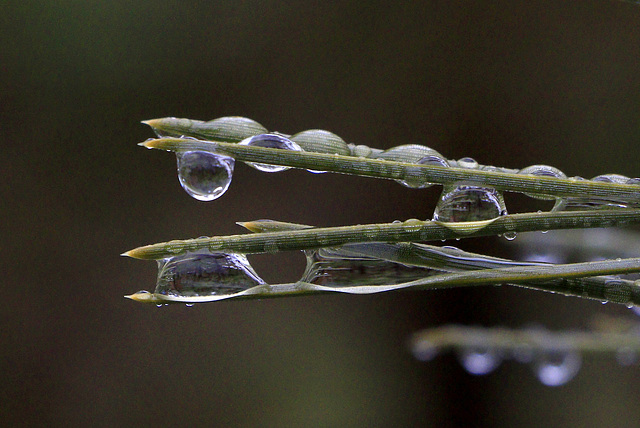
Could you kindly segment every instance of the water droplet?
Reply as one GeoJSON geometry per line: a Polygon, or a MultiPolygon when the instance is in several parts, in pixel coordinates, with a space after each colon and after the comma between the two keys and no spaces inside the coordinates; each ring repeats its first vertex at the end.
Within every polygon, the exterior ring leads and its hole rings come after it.
{"type": "MultiPolygon", "coordinates": [[[[432,165],[445,167],[449,166],[447,160],[438,152],[426,146],[414,144],[407,144],[398,146],[384,151],[377,155],[375,158],[399,162],[423,165],[432,165]]],[[[422,170],[419,168],[407,168],[405,179],[396,180],[403,185],[410,188],[425,188],[430,187],[434,183],[426,183],[422,178],[422,170]]]]}
{"type": "Polygon", "coordinates": [[[458,358],[465,370],[471,374],[478,375],[485,375],[495,370],[499,366],[502,361],[502,357],[497,351],[490,348],[477,348],[466,348],[459,351],[458,358]]]}
{"type": "Polygon", "coordinates": [[[312,152],[334,154],[348,156],[351,154],[347,144],[342,138],[337,135],[325,130],[314,129],[300,132],[290,137],[290,140],[297,144],[305,151],[312,152]]]}
{"type": "Polygon", "coordinates": [[[517,232],[513,231],[509,232],[506,232],[502,234],[503,237],[510,241],[513,241],[517,236],[517,232]]]}
{"type": "Polygon", "coordinates": [[[459,168],[475,169],[479,167],[479,166],[478,162],[474,159],[470,157],[463,157],[457,161],[459,168]]]}
{"type": "Polygon", "coordinates": [[[219,155],[207,152],[195,151],[177,153],[178,175],[179,181],[184,190],[190,195],[196,199],[202,201],[211,201],[223,195],[226,191],[231,183],[235,160],[231,157],[219,155]]]}
{"type": "Polygon", "coordinates": [[[358,157],[367,158],[371,156],[373,152],[373,150],[369,147],[365,145],[356,145],[350,147],[351,155],[355,157],[358,157]]]}
{"type": "MultiPolygon", "coordinates": [[[[409,169],[407,171],[407,177],[403,180],[397,180],[403,185],[410,188],[427,188],[433,185],[434,183],[425,182],[420,178],[422,175],[422,169],[413,170],[409,169]]],[[[447,160],[434,150],[435,154],[431,154],[419,159],[416,163],[420,165],[427,165],[443,167],[448,167],[450,166],[447,160]]]]}
{"type": "MultiPolygon", "coordinates": [[[[237,144],[256,147],[271,148],[296,151],[302,151],[301,147],[292,141],[278,134],[260,134],[246,139],[237,144]]],[[[247,162],[247,164],[258,170],[265,172],[281,172],[290,169],[290,167],[284,166],[247,162]]]]}
{"type": "Polygon", "coordinates": [[[184,305],[187,307],[192,307],[195,305],[192,303],[188,303],[184,305]]]}
{"type": "Polygon", "coordinates": [[[482,187],[471,185],[457,185],[452,190],[450,186],[445,186],[441,197],[436,206],[433,217],[433,221],[450,222],[459,222],[480,221],[493,219],[506,214],[506,209],[502,195],[493,188],[482,187]]]}
{"type": "Polygon", "coordinates": [[[159,271],[155,293],[160,294],[178,296],[204,296],[236,293],[260,284],[265,283],[255,272],[244,255],[237,254],[215,253],[201,251],[181,255],[159,261],[159,271]]]}
{"type": "Polygon", "coordinates": [[[548,386],[558,386],[563,385],[575,377],[581,367],[582,361],[580,354],[578,352],[570,350],[557,350],[540,354],[534,364],[534,370],[541,383],[548,386]]]}
{"type": "Polygon", "coordinates": [[[605,175],[600,175],[592,178],[591,181],[602,182],[614,183],[621,184],[625,184],[629,181],[629,177],[617,174],[603,174],[605,175]]]}
{"type": "MultiPolygon", "coordinates": [[[[563,172],[556,168],[551,166],[545,165],[533,165],[522,169],[517,173],[544,177],[566,178],[566,176],[563,172]]],[[[549,195],[533,194],[525,193],[527,196],[538,199],[549,200],[554,200],[557,198],[555,196],[549,195]]]]}
{"type": "Polygon", "coordinates": [[[437,356],[438,352],[438,348],[430,342],[426,340],[419,340],[414,343],[412,347],[412,353],[415,358],[420,361],[426,362],[432,360],[437,356]]]}
{"type": "Polygon", "coordinates": [[[640,178],[629,178],[631,179],[627,180],[626,184],[635,185],[640,185],[640,178]]]}
{"type": "MultiPolygon", "coordinates": [[[[324,153],[348,156],[351,154],[347,143],[340,137],[328,131],[315,129],[313,130],[306,130],[291,136],[290,140],[299,145],[303,151],[320,153],[324,153]]],[[[313,170],[309,169],[307,171],[317,174],[327,172],[325,171],[313,170]]]]}
{"type": "Polygon", "coordinates": [[[604,298],[608,301],[615,303],[624,304],[629,304],[631,300],[632,290],[630,286],[624,281],[619,279],[610,279],[605,281],[604,288],[604,298]]]}

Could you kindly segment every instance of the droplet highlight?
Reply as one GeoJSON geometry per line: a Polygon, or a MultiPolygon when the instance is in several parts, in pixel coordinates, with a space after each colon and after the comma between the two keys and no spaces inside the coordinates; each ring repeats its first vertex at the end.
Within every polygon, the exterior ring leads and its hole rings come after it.
{"type": "Polygon", "coordinates": [[[177,166],[179,182],[185,191],[194,198],[201,201],[210,201],[218,198],[226,192],[231,182],[235,163],[233,158],[212,153],[199,151],[177,152],[177,166]]]}
{"type": "MultiPolygon", "coordinates": [[[[237,144],[255,147],[272,148],[284,150],[302,151],[302,148],[297,144],[284,136],[277,134],[260,134],[246,139],[237,144]]],[[[284,166],[258,163],[246,162],[247,164],[260,171],[267,172],[280,172],[290,169],[290,167],[284,166]]]]}

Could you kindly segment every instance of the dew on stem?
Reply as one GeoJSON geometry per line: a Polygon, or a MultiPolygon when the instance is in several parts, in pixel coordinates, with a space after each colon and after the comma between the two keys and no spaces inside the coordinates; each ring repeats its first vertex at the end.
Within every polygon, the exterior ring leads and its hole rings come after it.
{"type": "MultiPolygon", "coordinates": [[[[254,136],[245,139],[237,144],[255,147],[273,148],[277,149],[297,151],[302,151],[301,147],[297,144],[284,136],[277,134],[262,134],[254,136]]],[[[290,167],[284,166],[247,162],[247,164],[262,172],[281,172],[290,169],[290,167]]]]}
{"type": "Polygon", "coordinates": [[[155,293],[165,295],[185,297],[219,295],[236,293],[265,283],[255,272],[244,255],[223,253],[213,253],[206,251],[182,254],[174,257],[158,260],[158,278],[155,293]]]}
{"type": "Polygon", "coordinates": [[[434,221],[448,222],[462,222],[490,220],[507,214],[506,207],[502,195],[493,188],[463,184],[465,185],[445,186],[434,211],[433,218],[434,221]]]}

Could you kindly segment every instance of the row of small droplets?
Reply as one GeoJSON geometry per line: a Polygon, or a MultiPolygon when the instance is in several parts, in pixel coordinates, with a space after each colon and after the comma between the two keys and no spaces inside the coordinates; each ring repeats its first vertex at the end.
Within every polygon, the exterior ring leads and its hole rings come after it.
{"type": "MultiPolygon", "coordinates": [[[[385,150],[377,149],[362,145],[349,144],[335,134],[322,130],[309,130],[290,135],[273,132],[269,133],[265,127],[253,120],[241,117],[224,117],[205,122],[186,119],[162,119],[174,121],[174,128],[170,133],[155,129],[159,136],[183,136],[207,139],[217,139],[247,145],[291,150],[333,154],[441,167],[451,167],[552,177],[567,178],[563,172],[554,167],[545,165],[535,165],[519,170],[478,164],[474,159],[467,157],[456,160],[447,159],[435,150],[423,145],[413,144],[402,145],[385,150]]],[[[459,182],[444,185],[442,195],[434,212],[433,219],[448,222],[489,220],[507,213],[502,194],[493,188],[476,182],[472,183],[459,182]]],[[[199,200],[212,200],[221,196],[226,190],[231,180],[234,162],[233,158],[205,152],[187,152],[178,154],[178,170],[181,184],[190,195],[199,200]]],[[[603,206],[624,207],[629,205],[622,201],[607,201],[579,198],[557,198],[551,195],[528,194],[534,198],[556,200],[554,210],[591,208],[603,206]]],[[[630,178],[615,174],[596,176],[591,180],[629,184],[640,184],[640,179],[630,178]]],[[[434,184],[420,179],[408,176],[399,183],[411,188],[425,188],[434,184]]],[[[264,172],[277,172],[289,169],[288,167],[253,163],[247,164],[264,172]]],[[[316,173],[323,171],[309,170],[316,173]]],[[[575,177],[577,181],[583,178],[575,177]]],[[[507,234],[509,238],[515,235],[507,234]]]]}

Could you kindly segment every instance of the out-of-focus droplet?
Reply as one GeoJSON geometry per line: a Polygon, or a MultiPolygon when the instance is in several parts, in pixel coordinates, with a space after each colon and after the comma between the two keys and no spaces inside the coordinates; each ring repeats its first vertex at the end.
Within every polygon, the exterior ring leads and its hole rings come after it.
{"type": "Polygon", "coordinates": [[[638,354],[635,350],[630,347],[620,347],[616,352],[616,359],[619,364],[623,366],[628,366],[634,364],[638,362],[638,354]]]}
{"type": "Polygon", "coordinates": [[[411,350],[413,355],[417,360],[422,361],[428,361],[432,360],[437,356],[438,352],[438,348],[430,342],[426,340],[421,340],[414,342],[411,350]]]}
{"type": "Polygon", "coordinates": [[[159,271],[155,293],[160,294],[185,297],[194,296],[206,296],[236,293],[261,284],[265,283],[255,272],[244,255],[223,253],[213,253],[205,251],[188,253],[158,261],[159,271]]]}
{"type": "MultiPolygon", "coordinates": [[[[566,176],[563,172],[556,168],[551,166],[545,165],[533,165],[522,169],[517,173],[521,174],[532,175],[541,177],[545,177],[566,178],[566,176]]],[[[525,193],[527,196],[538,199],[549,200],[554,200],[557,198],[555,196],[549,195],[533,194],[525,193]]]]}
{"type": "Polygon", "coordinates": [[[538,355],[533,367],[536,375],[542,384],[549,386],[560,386],[565,384],[575,377],[581,367],[582,361],[581,356],[578,352],[571,350],[557,350],[555,351],[548,351],[538,355]]]}
{"type": "Polygon", "coordinates": [[[194,198],[201,201],[211,201],[223,195],[230,185],[234,168],[235,161],[233,158],[212,153],[199,151],[177,152],[177,166],[179,182],[185,191],[194,198]]]}
{"type": "MultiPolygon", "coordinates": [[[[282,135],[276,134],[260,134],[246,139],[237,144],[255,147],[271,148],[296,151],[302,151],[300,146],[282,135]]],[[[260,171],[267,172],[281,172],[289,169],[291,167],[276,165],[246,162],[249,165],[260,171]]]]}
{"type": "Polygon", "coordinates": [[[492,188],[483,187],[472,185],[459,185],[452,187],[446,185],[434,211],[433,220],[445,222],[462,222],[491,220],[507,213],[503,197],[499,192],[492,188]]]}
{"type": "Polygon", "coordinates": [[[458,358],[465,370],[471,374],[478,375],[485,375],[495,370],[499,366],[502,361],[502,357],[499,352],[490,348],[466,348],[459,351],[458,358]]]}

